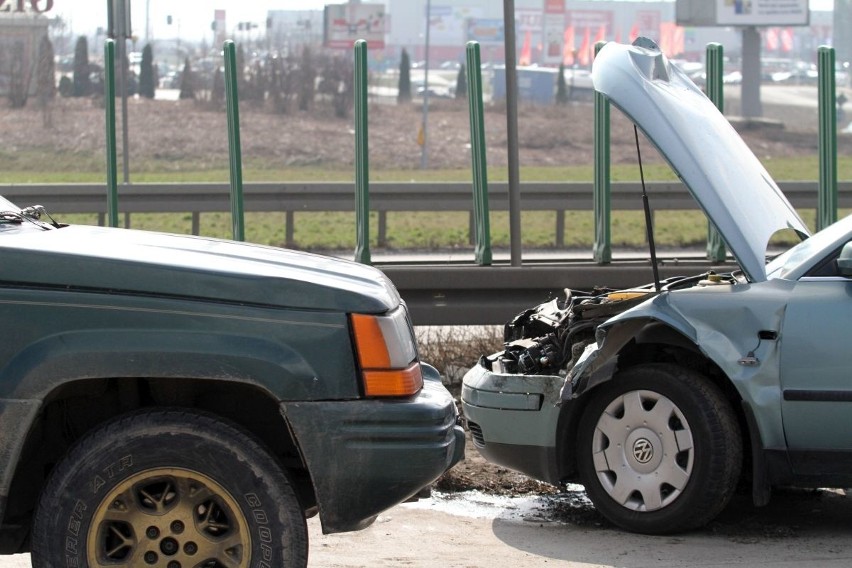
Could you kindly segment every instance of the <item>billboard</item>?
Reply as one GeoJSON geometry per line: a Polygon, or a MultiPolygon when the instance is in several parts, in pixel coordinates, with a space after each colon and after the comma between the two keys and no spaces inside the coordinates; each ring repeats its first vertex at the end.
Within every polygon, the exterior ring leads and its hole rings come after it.
{"type": "Polygon", "coordinates": [[[808,0],[716,0],[717,8],[717,21],[719,25],[755,25],[760,26],[793,25],[807,25],[809,21],[809,15],[808,0]]]}
{"type": "Polygon", "coordinates": [[[227,37],[226,18],[226,11],[221,9],[215,9],[214,13],[213,29],[216,31],[216,41],[218,45],[221,45],[227,37]]]}
{"type": "Polygon", "coordinates": [[[383,49],[385,44],[384,40],[386,28],[385,8],[384,4],[370,4],[366,3],[354,4],[346,4],[326,5],[324,12],[324,42],[326,47],[350,49],[356,40],[361,39],[367,40],[368,49],[383,49]]]}
{"type": "Polygon", "coordinates": [[[430,41],[431,45],[452,46],[463,45],[468,30],[467,23],[470,19],[479,19],[482,15],[481,8],[444,5],[434,5],[430,6],[429,18],[430,30],[430,41]]]}
{"type": "Polygon", "coordinates": [[[809,0],[676,0],[676,19],[678,24],[692,26],[804,26],[809,25],[809,0]]]}
{"type": "Polygon", "coordinates": [[[563,46],[564,32],[566,27],[565,20],[565,3],[561,0],[545,0],[543,19],[543,45],[542,62],[550,64],[558,64],[562,62],[563,58],[563,46]]]}
{"type": "Polygon", "coordinates": [[[504,28],[504,19],[499,19],[471,18],[467,20],[467,41],[476,41],[483,45],[501,45],[505,43],[504,28]]]}

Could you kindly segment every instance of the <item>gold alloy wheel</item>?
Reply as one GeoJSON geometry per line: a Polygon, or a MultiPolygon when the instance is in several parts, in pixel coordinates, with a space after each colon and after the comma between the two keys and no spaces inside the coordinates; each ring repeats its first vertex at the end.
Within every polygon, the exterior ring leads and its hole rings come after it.
{"type": "Polygon", "coordinates": [[[198,472],[180,468],[157,468],[136,474],[114,487],[99,504],[93,516],[87,539],[88,566],[105,567],[109,566],[183,568],[202,566],[213,568],[235,568],[248,566],[251,554],[251,539],[246,518],[230,493],[217,482],[198,472]]]}

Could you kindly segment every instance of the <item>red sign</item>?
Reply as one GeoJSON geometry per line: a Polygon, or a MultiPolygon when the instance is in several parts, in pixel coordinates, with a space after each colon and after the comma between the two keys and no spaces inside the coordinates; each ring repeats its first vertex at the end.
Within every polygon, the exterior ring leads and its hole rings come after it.
{"type": "Polygon", "coordinates": [[[565,11],[565,0],[545,0],[544,8],[544,12],[548,14],[563,14],[565,11]]]}
{"type": "Polygon", "coordinates": [[[324,14],[325,22],[325,46],[331,48],[343,48],[350,49],[357,39],[366,39],[369,49],[384,49],[384,39],[386,28],[385,8],[383,4],[364,3],[362,4],[334,4],[326,5],[324,14]]]}

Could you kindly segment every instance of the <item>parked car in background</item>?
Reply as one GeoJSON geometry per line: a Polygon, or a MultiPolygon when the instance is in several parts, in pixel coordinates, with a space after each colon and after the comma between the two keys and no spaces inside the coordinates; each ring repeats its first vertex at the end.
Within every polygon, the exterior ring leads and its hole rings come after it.
{"type": "Polygon", "coordinates": [[[608,43],[594,60],[594,87],[631,118],[666,158],[723,237],[740,268],[729,273],[685,276],[630,290],[567,291],[567,295],[523,312],[505,327],[506,350],[482,358],[463,378],[462,405],[476,446],[487,459],[551,483],[581,481],[597,509],[614,524],[632,531],[657,534],[688,530],[705,524],[724,508],[741,479],[750,484],[755,505],[767,504],[773,486],[848,487],[852,480],[852,365],[849,353],[849,328],[852,323],[852,215],[813,235],[751,151],[706,96],[647,39],[630,46],[608,43]],[[767,263],[766,250],[772,236],[783,229],[805,239],[767,263]]]}
{"type": "Polygon", "coordinates": [[[307,558],[306,516],[319,515],[324,533],[363,529],[383,510],[415,496],[463,457],[464,439],[453,400],[434,369],[420,362],[407,309],[391,282],[372,267],[314,255],[221,240],[46,222],[42,207],[19,208],[0,197],[0,319],[7,329],[0,350],[0,553],[32,551],[32,566],[306,566],[307,558]]]}

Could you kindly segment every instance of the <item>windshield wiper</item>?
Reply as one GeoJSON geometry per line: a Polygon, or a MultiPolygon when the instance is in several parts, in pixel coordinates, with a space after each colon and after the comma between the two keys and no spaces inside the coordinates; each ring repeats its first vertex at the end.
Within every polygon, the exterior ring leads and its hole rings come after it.
{"type": "Polygon", "coordinates": [[[35,205],[24,208],[19,211],[14,211],[10,210],[4,211],[0,211],[0,223],[13,223],[20,224],[24,222],[30,223],[44,230],[48,230],[52,227],[59,228],[63,226],[57,222],[48,214],[43,206],[39,205],[35,205]],[[50,220],[50,224],[40,220],[43,214],[47,216],[50,220]]]}
{"type": "Polygon", "coordinates": [[[17,212],[11,211],[0,211],[0,223],[16,223],[20,224],[25,220],[23,215],[17,212]]]}

